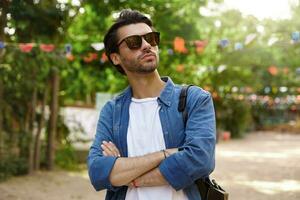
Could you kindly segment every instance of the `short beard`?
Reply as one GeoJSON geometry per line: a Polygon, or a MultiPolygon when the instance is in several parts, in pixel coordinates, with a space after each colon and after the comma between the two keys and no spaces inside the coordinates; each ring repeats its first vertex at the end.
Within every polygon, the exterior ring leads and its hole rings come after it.
{"type": "Polygon", "coordinates": [[[135,68],[135,72],[144,74],[151,73],[155,71],[157,67],[157,64],[152,65],[151,67],[147,67],[139,66],[136,70],[135,68]]]}
{"type": "Polygon", "coordinates": [[[134,67],[129,67],[126,69],[130,72],[144,74],[146,74],[154,72],[157,68],[159,62],[159,58],[157,56],[156,58],[156,62],[152,64],[153,63],[149,64],[146,63],[145,65],[147,66],[141,65],[134,65],[134,67]]]}

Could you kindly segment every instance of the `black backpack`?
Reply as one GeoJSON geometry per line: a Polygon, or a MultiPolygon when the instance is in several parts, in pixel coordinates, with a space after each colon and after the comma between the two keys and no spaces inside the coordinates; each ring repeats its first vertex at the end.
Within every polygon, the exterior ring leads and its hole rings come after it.
{"type": "MultiPolygon", "coordinates": [[[[214,179],[211,180],[208,176],[207,178],[201,178],[195,181],[196,184],[198,188],[202,200],[228,200],[228,193],[222,188],[218,185],[214,179]]],[[[188,90],[192,85],[187,85],[182,87],[179,99],[178,110],[180,112],[182,112],[183,119],[185,128],[186,124],[188,117],[188,113],[186,109],[185,110],[186,105],[188,90]]]]}

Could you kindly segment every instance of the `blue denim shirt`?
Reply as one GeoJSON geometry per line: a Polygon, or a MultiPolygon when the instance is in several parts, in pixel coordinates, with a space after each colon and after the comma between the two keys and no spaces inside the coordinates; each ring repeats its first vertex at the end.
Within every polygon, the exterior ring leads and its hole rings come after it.
{"type": "MultiPolygon", "coordinates": [[[[158,104],[161,106],[159,115],[161,122],[166,148],[171,148],[180,147],[180,151],[168,157],[160,163],[159,168],[162,174],[170,185],[177,190],[183,189],[189,200],[197,200],[201,199],[200,195],[194,182],[197,178],[206,177],[213,171],[215,164],[215,143],[216,139],[215,114],[212,99],[210,94],[198,87],[194,86],[189,89],[186,107],[188,114],[188,119],[185,129],[182,116],[182,114],[177,111],[181,86],[175,85],[170,78],[162,78],[166,83],[165,87],[158,98],[158,104]]],[[[95,139],[90,149],[88,159],[88,167],[90,179],[92,184],[97,191],[107,189],[106,200],[126,199],[127,186],[113,187],[109,180],[109,176],[117,157],[107,156],[103,156],[102,150],[100,146],[103,140],[111,141],[116,145],[120,152],[122,157],[127,157],[127,131],[129,120],[129,106],[131,102],[132,91],[129,86],[124,92],[114,99],[106,103],[100,113],[95,139]]]]}

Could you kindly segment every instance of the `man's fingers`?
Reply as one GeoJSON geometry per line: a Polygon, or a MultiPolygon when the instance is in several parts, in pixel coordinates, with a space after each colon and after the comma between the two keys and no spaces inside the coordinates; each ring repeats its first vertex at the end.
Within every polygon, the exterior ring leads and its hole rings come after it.
{"type": "Polygon", "coordinates": [[[109,155],[107,156],[117,156],[115,157],[119,156],[120,158],[120,154],[119,151],[115,145],[111,142],[109,142],[103,141],[101,146],[104,151],[109,155]]]}
{"type": "Polygon", "coordinates": [[[115,145],[115,144],[110,141],[108,144],[110,148],[116,155],[116,156],[120,156],[120,153],[118,149],[115,145]]]}
{"type": "Polygon", "coordinates": [[[113,156],[120,156],[119,150],[117,148],[112,142],[109,142],[103,141],[102,145],[103,144],[111,153],[112,151],[113,156]]]}
{"type": "Polygon", "coordinates": [[[103,151],[103,154],[106,156],[114,156],[114,154],[106,145],[102,144],[101,147],[103,151]]]}

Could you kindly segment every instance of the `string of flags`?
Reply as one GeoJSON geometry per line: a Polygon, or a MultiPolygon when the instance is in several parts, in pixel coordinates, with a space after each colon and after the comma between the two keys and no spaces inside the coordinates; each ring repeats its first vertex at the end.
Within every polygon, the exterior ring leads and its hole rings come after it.
{"type": "MultiPolygon", "coordinates": [[[[278,68],[278,67],[273,65],[269,67],[268,66],[268,71],[270,75],[275,76],[279,75],[280,71],[284,74],[287,75],[290,71],[290,69],[286,66],[282,68],[278,68]]],[[[300,76],[300,67],[297,67],[295,71],[296,75],[300,76]]]]}
{"type": "MultiPolygon", "coordinates": [[[[190,52],[186,45],[193,46],[195,49],[196,53],[201,54],[204,52],[208,44],[208,40],[203,40],[187,41],[181,37],[175,37],[172,43],[173,49],[169,48],[167,51],[168,55],[174,55],[174,53],[184,54],[188,54],[190,52]]],[[[0,49],[3,49],[10,45],[13,46],[17,46],[21,52],[26,53],[31,52],[34,47],[37,47],[43,52],[49,53],[54,51],[57,47],[53,44],[48,44],[26,43],[6,43],[0,40],[0,49]]],[[[97,52],[104,50],[104,43],[92,43],[91,46],[96,52],[90,52],[85,55],[81,57],[84,62],[89,63],[99,59],[102,64],[108,61],[106,54],[103,51],[100,57],[97,52]]],[[[244,47],[252,43],[257,37],[257,33],[252,33],[247,35],[244,42],[235,42],[233,45],[235,51],[238,51],[244,49],[244,47]]],[[[74,61],[75,57],[72,53],[72,44],[65,44],[65,55],[66,59],[70,61],[74,61]]],[[[231,43],[230,39],[225,38],[219,40],[217,44],[219,48],[224,49],[228,47],[231,43]]],[[[296,31],[291,33],[291,44],[300,43],[300,31],[296,31]]],[[[271,46],[279,40],[276,38],[270,38],[268,45],[271,46]]],[[[269,68],[270,74],[275,75],[277,74],[276,70],[275,70],[274,66],[269,68]]],[[[183,71],[183,67],[181,65],[178,71],[183,71]]]]}
{"type": "MultiPolygon", "coordinates": [[[[9,45],[13,46],[17,46],[21,52],[25,53],[29,53],[34,49],[32,48],[37,47],[43,52],[49,53],[54,51],[56,48],[57,47],[53,44],[47,44],[27,43],[17,43],[19,44],[11,43],[5,43],[1,41],[0,42],[0,49],[3,49],[9,45]]],[[[65,47],[65,55],[66,59],[70,61],[74,61],[75,60],[75,56],[72,53],[72,45],[70,44],[66,44],[65,47]]],[[[86,55],[82,57],[83,61],[87,63],[93,62],[93,61],[98,59],[98,54],[96,53],[91,53],[91,52],[86,55]]],[[[104,44],[102,43],[94,43],[90,45],[97,51],[100,51],[104,49],[104,44]]],[[[103,52],[100,58],[100,62],[103,63],[104,63],[109,60],[108,59],[105,53],[103,52]]]]}

